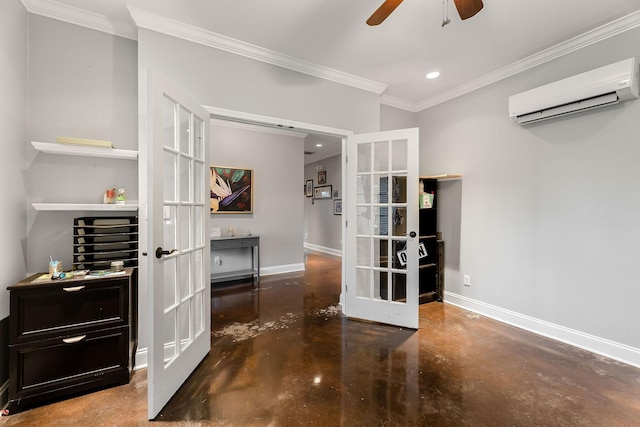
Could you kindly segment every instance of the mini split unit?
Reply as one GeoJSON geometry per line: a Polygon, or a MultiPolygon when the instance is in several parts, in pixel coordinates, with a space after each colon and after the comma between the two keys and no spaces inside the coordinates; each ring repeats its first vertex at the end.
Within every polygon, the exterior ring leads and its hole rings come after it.
{"type": "Polygon", "coordinates": [[[618,103],[618,102],[639,97],[639,69],[635,58],[631,58],[618,62],[514,95],[509,97],[509,116],[522,125],[540,121],[618,103]]]}

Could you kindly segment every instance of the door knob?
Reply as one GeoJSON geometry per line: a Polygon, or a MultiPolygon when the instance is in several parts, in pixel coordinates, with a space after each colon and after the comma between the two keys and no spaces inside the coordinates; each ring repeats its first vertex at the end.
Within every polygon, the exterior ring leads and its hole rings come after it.
{"type": "Polygon", "coordinates": [[[409,234],[409,235],[411,238],[415,238],[417,234],[416,233],[415,231],[411,231],[409,234]]]}
{"type": "Polygon", "coordinates": [[[158,247],[155,252],[155,254],[156,258],[160,258],[164,255],[169,255],[177,251],[177,249],[173,249],[170,251],[163,250],[163,248],[162,247],[158,247]]]}

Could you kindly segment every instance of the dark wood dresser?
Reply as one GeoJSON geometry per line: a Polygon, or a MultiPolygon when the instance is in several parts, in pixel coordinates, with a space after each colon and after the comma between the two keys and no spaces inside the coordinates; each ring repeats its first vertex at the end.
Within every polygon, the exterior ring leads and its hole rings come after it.
{"type": "Polygon", "coordinates": [[[12,414],[34,406],[89,390],[111,385],[128,383],[133,367],[136,348],[136,331],[131,329],[135,322],[135,312],[132,308],[132,268],[121,273],[113,275],[52,280],[38,273],[10,287],[9,348],[9,413],[12,414]]]}

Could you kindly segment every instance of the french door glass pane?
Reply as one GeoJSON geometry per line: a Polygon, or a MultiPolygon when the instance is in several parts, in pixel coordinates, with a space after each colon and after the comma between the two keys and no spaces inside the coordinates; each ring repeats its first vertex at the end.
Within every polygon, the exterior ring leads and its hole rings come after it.
{"type": "Polygon", "coordinates": [[[194,219],[194,231],[195,237],[194,246],[198,247],[204,245],[204,230],[203,221],[205,213],[205,206],[199,205],[201,206],[195,206],[194,209],[195,218],[194,219]]]}
{"type": "Polygon", "coordinates": [[[385,271],[374,271],[373,294],[374,299],[388,300],[388,273],[385,271]]]}
{"type": "Polygon", "coordinates": [[[389,160],[389,142],[385,141],[380,142],[374,142],[374,171],[388,171],[390,163],[389,160]]]}
{"type": "Polygon", "coordinates": [[[199,334],[203,332],[205,323],[204,320],[204,292],[200,291],[195,295],[194,302],[195,300],[194,308],[195,312],[194,313],[194,336],[198,336],[199,334]]]}
{"type": "Polygon", "coordinates": [[[180,200],[183,202],[188,202],[192,200],[191,185],[191,160],[187,157],[180,156],[180,200]]]}
{"type": "Polygon", "coordinates": [[[386,236],[389,234],[388,231],[389,226],[388,221],[389,208],[385,207],[373,207],[373,222],[374,224],[373,235],[386,236]]]}
{"type": "Polygon", "coordinates": [[[389,264],[388,262],[389,256],[389,251],[388,244],[389,246],[389,241],[385,239],[381,239],[376,242],[377,244],[373,247],[377,249],[377,256],[374,255],[375,262],[373,266],[381,268],[388,268],[389,264]]]}
{"type": "Polygon", "coordinates": [[[176,191],[177,183],[177,155],[170,151],[165,150],[163,153],[163,193],[164,201],[176,201],[177,199],[176,191]]]}
{"type": "Polygon", "coordinates": [[[162,332],[164,339],[163,338],[164,346],[164,356],[165,368],[177,355],[176,330],[177,326],[176,319],[176,312],[174,308],[164,314],[164,326],[162,332]]]}
{"type": "Polygon", "coordinates": [[[371,298],[371,291],[372,271],[368,268],[356,268],[356,296],[358,297],[371,298]]]}
{"type": "Polygon", "coordinates": [[[371,175],[357,175],[357,199],[356,203],[358,204],[369,203],[371,199],[371,175]]]}
{"type": "Polygon", "coordinates": [[[190,137],[191,129],[191,116],[190,112],[181,106],[179,115],[180,123],[180,150],[182,153],[191,154],[191,141],[190,137]]]}
{"type": "Polygon", "coordinates": [[[372,240],[369,238],[362,238],[358,237],[357,240],[357,265],[362,266],[372,266],[371,249],[371,244],[372,240]]]}
{"type": "Polygon", "coordinates": [[[204,147],[205,142],[203,139],[203,128],[204,124],[202,120],[194,115],[194,138],[193,142],[194,146],[194,158],[199,161],[204,161],[205,148],[204,147]]]}
{"type": "Polygon", "coordinates": [[[407,140],[395,140],[391,142],[392,158],[392,170],[394,171],[407,170],[407,156],[408,144],[407,140]]]}
{"type": "Polygon", "coordinates": [[[406,269],[406,263],[407,259],[406,254],[406,248],[407,244],[406,240],[392,240],[391,243],[392,250],[391,263],[391,268],[396,269],[406,269]]]}
{"type": "Polygon", "coordinates": [[[191,314],[191,301],[187,300],[181,304],[178,312],[179,316],[180,326],[180,338],[181,346],[180,350],[182,351],[190,344],[192,340],[192,336],[191,331],[192,331],[191,314]]]}
{"type": "Polygon", "coordinates": [[[194,162],[194,195],[193,199],[195,203],[204,203],[205,192],[204,185],[204,179],[205,173],[204,164],[200,162],[194,162]]]}
{"type": "Polygon", "coordinates": [[[163,248],[167,248],[170,250],[177,247],[177,227],[178,221],[176,215],[177,211],[175,206],[168,205],[164,205],[163,210],[163,248]]]}
{"type": "Polygon", "coordinates": [[[171,307],[176,304],[178,296],[176,291],[177,277],[177,272],[176,257],[170,258],[165,257],[163,264],[164,276],[164,309],[165,311],[171,307]]]}
{"type": "Polygon", "coordinates": [[[191,242],[191,226],[192,222],[191,213],[191,207],[187,205],[188,206],[180,206],[179,209],[180,235],[180,245],[179,249],[182,251],[190,249],[192,247],[191,242]]]}
{"type": "Polygon", "coordinates": [[[394,272],[392,275],[392,281],[391,285],[392,291],[392,300],[396,302],[401,302],[406,303],[407,284],[406,281],[406,274],[394,272]]]}
{"type": "Polygon", "coordinates": [[[391,179],[392,183],[391,199],[392,203],[407,203],[406,175],[393,175],[391,179]]]}
{"type": "Polygon", "coordinates": [[[358,154],[357,173],[367,172],[371,172],[371,167],[372,157],[371,159],[372,152],[372,148],[370,143],[362,143],[364,144],[359,144],[357,148],[358,154]]]}
{"type": "Polygon", "coordinates": [[[162,105],[163,111],[163,131],[162,140],[163,146],[175,149],[176,144],[175,143],[176,136],[175,133],[176,130],[175,125],[176,106],[174,102],[166,97],[163,97],[162,105]]]}
{"type": "Polygon", "coordinates": [[[407,232],[406,226],[407,210],[405,207],[395,207],[391,209],[392,215],[392,226],[393,236],[406,236],[407,232]]]}
{"type": "Polygon", "coordinates": [[[184,300],[191,296],[191,264],[190,253],[186,253],[179,256],[180,278],[179,284],[180,290],[180,300],[184,300]]]}

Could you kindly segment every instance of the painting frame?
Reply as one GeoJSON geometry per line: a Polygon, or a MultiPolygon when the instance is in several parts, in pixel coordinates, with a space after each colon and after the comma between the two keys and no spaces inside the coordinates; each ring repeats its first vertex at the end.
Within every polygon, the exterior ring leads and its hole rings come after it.
{"type": "Polygon", "coordinates": [[[305,185],[305,196],[308,197],[313,197],[313,179],[309,179],[311,180],[306,180],[305,185]]]}
{"type": "Polygon", "coordinates": [[[332,186],[330,185],[326,185],[322,186],[318,186],[314,187],[314,199],[320,200],[321,199],[331,199],[332,197],[332,186]]]}
{"type": "Polygon", "coordinates": [[[253,169],[236,167],[218,166],[210,166],[210,214],[253,214],[253,209],[254,177],[253,169]]]}
{"type": "Polygon", "coordinates": [[[334,199],[333,204],[333,214],[336,215],[342,215],[342,200],[340,199],[334,199]]]}
{"type": "Polygon", "coordinates": [[[322,170],[318,171],[318,178],[317,176],[318,184],[321,185],[326,185],[327,183],[327,174],[326,170],[322,170]]]}

